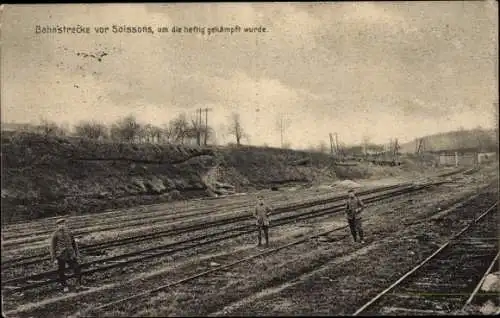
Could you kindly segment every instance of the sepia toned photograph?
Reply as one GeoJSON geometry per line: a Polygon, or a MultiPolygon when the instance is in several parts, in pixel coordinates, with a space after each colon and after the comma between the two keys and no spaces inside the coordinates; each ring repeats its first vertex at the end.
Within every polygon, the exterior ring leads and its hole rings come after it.
{"type": "Polygon", "coordinates": [[[6,4],[0,6],[1,186],[1,280],[3,317],[31,317],[347,316],[500,315],[499,223],[499,164],[498,1],[479,1],[427,1],[187,3],[6,4]]]}

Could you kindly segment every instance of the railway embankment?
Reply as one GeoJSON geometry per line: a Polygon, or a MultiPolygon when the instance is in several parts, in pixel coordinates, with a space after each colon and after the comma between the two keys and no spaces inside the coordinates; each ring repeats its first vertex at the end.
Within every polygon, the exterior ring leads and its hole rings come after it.
{"type": "Polygon", "coordinates": [[[328,171],[326,155],[318,154],[312,161],[310,155],[289,150],[249,148],[206,148],[191,146],[118,143],[104,142],[73,138],[50,137],[34,134],[24,134],[6,135],[2,134],[2,224],[58,215],[91,213],[143,204],[158,203],[226,193],[239,192],[280,184],[312,182],[319,174],[322,178],[335,179],[335,173],[328,171]],[[310,163],[306,168],[295,163],[305,159],[310,163]]]}
{"type": "Polygon", "coordinates": [[[381,176],[394,176],[406,168],[365,166],[351,167],[339,167],[332,165],[331,158],[326,154],[284,149],[249,147],[206,147],[171,145],[124,143],[73,138],[54,137],[30,133],[2,134],[2,224],[63,215],[78,215],[141,205],[212,196],[295,185],[331,184],[340,179],[360,179],[381,176]]]}

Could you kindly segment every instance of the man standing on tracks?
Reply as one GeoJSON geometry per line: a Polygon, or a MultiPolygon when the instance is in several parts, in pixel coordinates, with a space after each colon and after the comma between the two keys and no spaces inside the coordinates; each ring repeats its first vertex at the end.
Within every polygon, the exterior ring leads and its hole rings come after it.
{"type": "Polygon", "coordinates": [[[364,239],[364,235],[361,224],[361,218],[360,214],[364,208],[364,204],[359,197],[356,196],[354,190],[350,189],[348,192],[348,198],[346,202],[346,210],[345,210],[350,229],[355,242],[358,242],[357,238],[358,234],[361,243],[365,243],[364,239]]]}
{"type": "Polygon", "coordinates": [[[271,208],[265,204],[262,196],[259,196],[257,205],[254,210],[254,215],[256,218],[256,223],[258,231],[258,246],[261,246],[262,236],[262,232],[264,232],[266,243],[266,247],[270,246],[269,245],[268,230],[270,222],[269,221],[269,215],[271,208]]]}
{"type": "Polygon", "coordinates": [[[60,219],[56,221],[57,228],[53,233],[50,239],[50,249],[51,259],[53,263],[58,265],[58,269],[59,281],[64,289],[64,293],[70,291],[66,282],[65,271],[66,263],[70,266],[77,277],[78,285],[82,288],[82,283],[80,266],[77,260],[80,256],[77,244],[72,234],[67,227],[65,219],[60,219]]]}

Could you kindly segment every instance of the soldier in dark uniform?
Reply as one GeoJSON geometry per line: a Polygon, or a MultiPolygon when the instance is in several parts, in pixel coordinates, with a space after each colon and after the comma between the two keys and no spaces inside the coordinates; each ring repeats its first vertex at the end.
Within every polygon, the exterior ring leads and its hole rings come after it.
{"type": "Polygon", "coordinates": [[[364,204],[359,197],[356,196],[354,190],[352,189],[348,191],[348,198],[346,202],[346,210],[345,210],[348,223],[349,223],[350,230],[355,242],[357,242],[357,236],[359,236],[360,242],[364,244],[364,234],[362,229],[361,218],[360,214],[364,208],[364,204]]]}
{"type": "Polygon", "coordinates": [[[66,219],[60,219],[56,221],[57,228],[53,233],[50,239],[50,251],[52,262],[58,265],[59,282],[64,289],[64,293],[70,291],[66,282],[65,271],[66,264],[68,264],[73,270],[77,278],[78,284],[82,288],[82,283],[80,266],[77,259],[80,257],[78,247],[73,235],[66,226],[66,219]]]}
{"type": "Polygon", "coordinates": [[[268,230],[270,222],[269,219],[269,215],[271,208],[264,203],[262,196],[259,195],[257,205],[254,210],[253,214],[256,219],[256,223],[258,231],[258,246],[261,246],[262,232],[264,232],[266,243],[266,247],[268,247],[269,241],[268,234],[268,230]]]}

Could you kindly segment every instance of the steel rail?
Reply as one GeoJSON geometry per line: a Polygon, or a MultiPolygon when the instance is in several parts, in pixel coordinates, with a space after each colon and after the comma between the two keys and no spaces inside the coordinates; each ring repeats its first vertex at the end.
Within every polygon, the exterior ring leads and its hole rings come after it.
{"type": "Polygon", "coordinates": [[[500,256],[500,251],[495,257],[488,268],[479,282],[465,303],[462,308],[462,312],[468,305],[470,305],[476,295],[480,289],[486,278],[490,273],[493,268],[496,264],[497,263],[500,256]]]}
{"type": "MultiPolygon", "coordinates": [[[[108,210],[97,213],[91,213],[83,215],[70,217],[73,225],[84,227],[86,223],[91,223],[95,222],[95,218],[107,218],[131,220],[141,220],[143,216],[150,217],[155,217],[165,215],[165,211],[170,209],[180,213],[199,210],[200,209],[215,209],[228,206],[236,206],[249,203],[253,199],[241,195],[235,194],[236,195],[213,198],[190,199],[189,202],[195,202],[198,206],[189,207],[187,210],[177,211],[184,208],[186,200],[180,201],[159,203],[138,205],[138,206],[112,210],[108,210]],[[134,217],[130,217],[129,213],[133,212],[138,209],[143,209],[147,211],[142,211],[140,216],[134,217]],[[236,198],[237,202],[227,202],[227,199],[233,199],[236,198]],[[170,202],[171,206],[165,207],[170,202]]],[[[54,217],[49,217],[29,222],[10,224],[6,225],[2,230],[7,233],[22,230],[31,230],[36,229],[40,231],[38,234],[42,234],[47,231],[46,227],[52,227],[54,219],[61,217],[59,215],[54,217]]],[[[6,238],[11,239],[31,234],[32,232],[28,233],[8,235],[6,238]]],[[[279,193],[270,196],[271,199],[278,198],[284,194],[279,193]]],[[[105,222],[101,223],[104,225],[109,223],[105,222]]]]}
{"type": "MultiPolygon", "coordinates": [[[[223,208],[242,208],[252,206],[251,200],[248,199],[240,202],[232,202],[225,204],[220,204],[212,206],[192,207],[186,210],[178,211],[178,207],[169,210],[164,207],[146,212],[140,212],[140,215],[136,215],[132,216],[124,214],[114,218],[103,220],[97,222],[93,219],[88,219],[82,222],[72,223],[73,234],[78,235],[89,234],[95,232],[99,232],[107,230],[120,229],[141,225],[145,225],[160,221],[179,220],[191,217],[206,215],[214,213],[223,208]],[[116,222],[124,222],[118,224],[116,222]]],[[[52,233],[53,229],[45,229],[40,231],[25,233],[8,235],[4,235],[3,247],[9,247],[42,241],[49,236],[41,237],[41,235],[48,234],[52,233]],[[29,237],[34,235],[40,235],[34,238],[29,237]]],[[[280,201],[287,201],[282,198],[280,201]]],[[[98,214],[97,218],[103,214],[98,214]]]]}
{"type": "Polygon", "coordinates": [[[353,316],[357,316],[371,306],[383,296],[400,284],[422,267],[435,257],[442,251],[449,246],[451,242],[460,236],[479,221],[492,211],[498,205],[498,201],[489,208],[477,218],[466,226],[460,231],[451,237],[447,242],[443,244],[435,251],[429,256],[409,271],[388,287],[382,291],[361,307],[354,312],[353,316]]]}
{"type": "MultiPolygon", "coordinates": [[[[195,247],[217,242],[242,235],[248,233],[254,232],[254,225],[244,225],[238,227],[204,235],[182,241],[159,246],[123,254],[82,264],[82,268],[86,268],[96,264],[119,260],[127,257],[131,257],[146,253],[151,253],[160,250],[158,253],[150,254],[145,257],[139,258],[123,263],[124,264],[165,255],[195,247]],[[232,234],[217,238],[204,242],[197,242],[202,240],[226,234],[231,232],[232,234]],[[184,244],[194,243],[186,247],[181,247],[175,248],[184,244]],[[166,248],[174,248],[174,250],[161,251],[166,248]]],[[[294,215],[288,216],[274,221],[271,227],[287,224],[289,220],[294,221],[320,216],[332,212],[332,209],[341,209],[343,205],[336,206],[294,215]]],[[[50,271],[28,276],[15,278],[3,281],[4,285],[14,284],[30,280],[37,280],[56,273],[55,271],[50,271]]],[[[86,271],[83,273],[92,273],[105,268],[108,269],[118,267],[123,264],[119,263],[86,271]]],[[[45,284],[45,282],[39,282],[37,287],[45,284]]],[[[384,195],[394,195],[394,193],[384,195]]]]}
{"type": "Polygon", "coordinates": [[[304,238],[264,252],[238,260],[229,264],[225,265],[193,275],[183,279],[140,293],[104,304],[91,308],[84,313],[86,316],[92,313],[95,313],[114,306],[122,303],[127,302],[165,290],[170,288],[190,281],[203,276],[226,269],[265,255],[274,253],[283,249],[306,242],[312,239],[332,233],[349,227],[346,225],[344,226],[338,227],[304,238]]]}
{"type": "Polygon", "coordinates": [[[260,257],[277,252],[284,249],[309,241],[312,239],[345,229],[347,226],[337,227],[296,241],[271,249],[265,251],[233,262],[228,264],[187,277],[172,283],[167,284],[153,289],[108,303],[89,309],[84,315],[98,311],[126,302],[137,299],[144,296],[150,295],[187,282],[212,273],[224,270],[260,257]]]}
{"type": "MultiPolygon", "coordinates": [[[[100,216],[107,215],[109,216],[117,214],[117,218],[125,217],[126,221],[143,219],[146,213],[148,216],[153,214],[161,216],[164,209],[164,203],[156,203],[154,204],[141,205],[137,207],[107,211],[97,214],[100,216]],[[133,209],[137,209],[140,208],[152,208],[152,210],[146,212],[142,212],[141,216],[131,218],[126,216],[126,212],[133,209]],[[160,207],[160,210],[155,208],[160,207]]],[[[34,226],[32,222],[17,223],[8,225],[2,230],[7,231],[16,229],[18,230],[25,227],[29,227],[30,230],[33,230],[33,226],[37,227],[37,228],[49,226],[50,225],[46,223],[58,217],[50,217],[38,221],[34,226]]],[[[75,217],[75,224],[79,225],[88,223],[89,222],[93,222],[94,214],[88,214],[86,215],[75,217]]],[[[41,231],[33,232],[4,237],[6,239],[20,238],[36,234],[40,234],[49,233],[49,230],[43,230],[41,231]]],[[[434,175],[429,177],[432,177],[438,178],[456,174],[463,172],[466,169],[462,168],[453,171],[434,175]]],[[[208,209],[214,209],[218,207],[223,206],[224,202],[218,202],[213,206],[205,207],[208,209]]],[[[207,197],[199,199],[195,199],[192,201],[208,201],[207,197]]],[[[243,201],[243,202],[234,203],[234,205],[244,204],[247,202],[243,201]]],[[[180,206],[173,206],[172,208],[175,210],[180,206]]],[[[228,197],[218,197],[217,199],[224,199],[228,197]]],[[[191,210],[196,210],[196,208],[192,208],[191,210]]]]}
{"type": "MultiPolygon", "coordinates": [[[[181,251],[225,240],[247,234],[255,231],[254,225],[245,225],[240,227],[187,240],[182,242],[178,242],[134,252],[119,255],[87,263],[81,265],[82,269],[97,264],[135,256],[146,253],[151,253],[142,257],[138,257],[118,263],[111,264],[84,271],[82,271],[82,275],[88,275],[97,272],[102,272],[114,268],[126,266],[130,264],[175,253],[181,251]],[[230,232],[230,234],[203,242],[193,243],[194,242],[230,232]],[[187,246],[180,246],[187,243],[187,246]],[[159,252],[153,253],[152,254],[155,250],[159,252]]],[[[270,227],[279,226],[302,220],[319,217],[330,213],[341,212],[344,208],[344,204],[333,207],[330,207],[281,218],[273,222],[270,227]]],[[[409,193],[430,187],[436,183],[425,184],[417,187],[405,188],[392,192],[382,194],[365,200],[366,203],[374,202],[393,197],[400,194],[409,193]]],[[[48,271],[37,274],[10,279],[3,282],[3,285],[16,284],[46,278],[57,273],[55,271],[48,271]]],[[[6,294],[10,294],[51,284],[56,282],[56,279],[51,279],[34,283],[4,291],[6,294]]],[[[73,278],[74,274],[67,277],[73,278]]]]}
{"type": "MultiPolygon", "coordinates": [[[[188,209],[184,211],[174,211],[177,209],[168,209],[162,208],[161,210],[149,211],[150,215],[140,212],[140,215],[132,216],[133,217],[124,215],[117,218],[112,218],[112,221],[104,220],[101,224],[101,222],[92,223],[94,220],[86,220],[86,222],[76,223],[72,223],[72,230],[75,235],[80,235],[87,234],[98,231],[113,230],[113,229],[130,227],[147,224],[152,221],[173,220],[183,219],[195,216],[209,214],[216,211],[221,208],[245,206],[251,204],[248,202],[237,202],[226,205],[214,206],[188,209]],[[96,227],[102,227],[94,230],[88,230],[88,228],[94,228],[96,227]],[[119,226],[115,223],[119,221],[119,226]]],[[[4,247],[25,244],[45,239],[42,235],[53,233],[53,229],[45,229],[38,231],[32,231],[28,233],[18,233],[4,236],[4,247]],[[36,235],[40,237],[24,240],[20,240],[34,235],[36,235]]]]}
{"type": "MultiPolygon", "coordinates": [[[[153,239],[167,237],[199,230],[204,230],[210,227],[229,224],[251,219],[252,215],[243,215],[241,216],[233,217],[197,224],[190,225],[177,228],[168,229],[146,234],[142,234],[110,241],[97,243],[81,246],[80,251],[88,253],[111,247],[119,246],[127,244],[140,242],[153,239]]],[[[341,195],[326,199],[309,201],[289,206],[283,206],[275,209],[271,215],[277,215],[299,209],[307,208],[339,201],[346,199],[347,195],[341,195]]],[[[43,261],[50,260],[46,252],[41,252],[33,255],[7,260],[2,263],[2,270],[14,267],[34,264],[43,261]]],[[[363,196],[404,187],[410,186],[410,184],[402,184],[380,187],[360,192],[359,195],[363,196]]]]}
{"type": "MultiPolygon", "coordinates": [[[[108,226],[112,224],[116,224],[116,221],[124,221],[129,226],[148,224],[148,222],[140,222],[146,219],[149,220],[178,219],[210,213],[222,208],[252,206],[251,199],[247,198],[238,202],[226,202],[228,203],[219,202],[214,205],[191,207],[187,209],[179,211],[182,206],[176,206],[167,208],[163,206],[165,204],[155,204],[152,210],[140,212],[140,215],[131,216],[126,214],[126,212],[132,212],[130,208],[113,212],[120,215],[112,218],[113,222],[107,221],[111,218],[106,219],[96,223],[94,217],[101,218],[111,212],[105,212],[97,214],[92,214],[92,218],[86,215],[87,219],[75,220],[71,223],[75,234],[87,234],[93,232],[84,229],[100,226],[104,227],[93,230],[96,231],[110,230],[118,228],[123,228],[124,224],[108,226]],[[169,210],[174,212],[168,212],[169,210]]],[[[29,230],[29,232],[6,234],[5,233],[16,229],[4,230],[4,246],[34,242],[40,238],[25,240],[18,242],[8,242],[8,240],[18,240],[35,235],[41,235],[51,233],[53,230],[46,229],[51,224],[45,224],[37,226],[45,228],[43,230],[33,231],[33,227],[23,230],[29,230]]],[[[280,196],[275,197],[281,201],[285,201],[282,192],[280,196]]],[[[150,205],[145,206],[139,206],[135,209],[150,207],[150,205]]]]}
{"type": "MultiPolygon", "coordinates": [[[[212,206],[197,208],[192,208],[179,213],[171,214],[165,212],[165,208],[155,209],[157,206],[161,207],[161,204],[153,204],[146,207],[153,207],[153,210],[143,213],[139,216],[130,217],[124,214],[121,210],[106,212],[105,213],[120,213],[123,215],[118,215],[114,222],[115,224],[117,219],[122,219],[127,224],[114,225],[110,225],[110,222],[105,221],[92,224],[93,219],[87,217],[76,222],[76,230],[73,232],[77,235],[88,234],[99,231],[112,230],[127,227],[133,227],[139,225],[145,225],[151,223],[144,220],[159,221],[178,220],[194,216],[198,216],[213,212],[218,208],[222,207],[226,208],[227,206],[217,204],[212,206]],[[103,226],[102,228],[87,230],[84,228],[93,228],[103,226]],[[86,226],[89,223],[94,226],[86,226]]],[[[32,237],[34,234],[39,235],[47,235],[53,231],[45,229],[44,230],[27,233],[8,235],[3,236],[4,241],[2,246],[6,248],[22,245],[39,241],[42,241],[48,237],[32,237]],[[9,240],[15,240],[10,243],[9,240]]],[[[466,170],[462,168],[457,170],[433,176],[439,178],[464,172],[464,174],[475,169],[466,170]]],[[[249,202],[243,201],[244,202],[229,203],[229,206],[250,206],[249,202]]],[[[49,226],[46,224],[39,224],[39,228],[49,226]]],[[[8,261],[2,263],[2,265],[11,263],[8,261]]],[[[172,207],[175,210],[180,207],[172,207]]]]}

